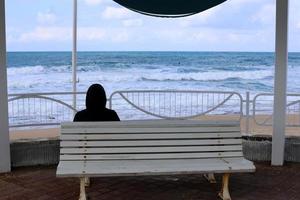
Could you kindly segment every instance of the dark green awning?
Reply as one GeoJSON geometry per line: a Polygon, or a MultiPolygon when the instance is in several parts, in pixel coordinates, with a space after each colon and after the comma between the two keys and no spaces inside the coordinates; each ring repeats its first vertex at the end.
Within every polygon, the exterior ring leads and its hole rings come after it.
{"type": "Polygon", "coordinates": [[[225,2],[227,0],[112,0],[119,4],[131,10],[147,15],[159,17],[182,17],[192,15],[203,11],[225,2]]]}

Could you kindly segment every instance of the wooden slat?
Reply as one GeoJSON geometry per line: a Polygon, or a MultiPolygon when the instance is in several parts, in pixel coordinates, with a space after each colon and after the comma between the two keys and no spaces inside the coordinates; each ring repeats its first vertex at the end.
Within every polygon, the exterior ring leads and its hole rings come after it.
{"type": "Polygon", "coordinates": [[[211,132],[215,133],[222,132],[239,132],[241,128],[237,127],[182,127],[171,127],[159,128],[155,127],[141,128],[117,128],[113,127],[109,128],[77,128],[73,127],[75,128],[66,129],[62,129],[61,132],[63,134],[69,134],[80,133],[84,134],[89,133],[102,133],[106,134],[113,133],[182,133],[186,132],[191,133],[196,133],[207,132],[205,133],[211,132]]]}
{"type": "Polygon", "coordinates": [[[147,146],[176,146],[207,145],[211,145],[232,144],[241,144],[243,140],[239,139],[211,139],[203,140],[196,139],[192,140],[158,140],[126,141],[61,141],[61,147],[113,147],[130,146],[134,147],[147,146]]]}
{"type": "Polygon", "coordinates": [[[195,120],[149,120],[145,121],[100,122],[62,123],[60,162],[57,171],[57,176],[120,176],[143,175],[165,175],[178,174],[240,172],[255,171],[253,163],[243,158],[241,134],[239,121],[208,121],[204,122],[195,120]]]}
{"type": "Polygon", "coordinates": [[[221,151],[242,151],[242,146],[240,145],[231,145],[229,146],[193,146],[171,147],[141,147],[135,148],[137,147],[131,148],[130,147],[124,148],[62,148],[60,152],[62,154],[102,154],[123,153],[164,153],[169,152],[167,153],[178,152],[200,152],[221,151]]]}
{"type": "Polygon", "coordinates": [[[213,158],[234,157],[241,157],[243,152],[239,151],[237,152],[216,152],[194,153],[174,153],[152,154],[114,154],[104,155],[106,154],[98,155],[60,155],[60,160],[113,160],[137,160],[158,159],[182,159],[203,158],[213,158]]]}
{"type": "Polygon", "coordinates": [[[87,175],[93,177],[100,176],[98,177],[109,176],[120,176],[155,175],[195,174],[202,173],[222,173],[227,172],[231,173],[236,172],[252,172],[256,169],[252,162],[245,159],[241,157],[236,157],[225,159],[230,161],[228,163],[224,162],[223,159],[214,158],[214,159],[209,158],[205,159],[187,159],[165,160],[124,160],[120,161],[116,160],[96,161],[61,161],[57,169],[57,176],[78,176],[87,175]]]}
{"type": "Polygon", "coordinates": [[[129,121],[111,122],[75,122],[77,123],[69,122],[65,122],[61,124],[62,129],[63,128],[73,128],[71,127],[80,128],[97,128],[102,127],[100,128],[111,127],[125,128],[132,127],[150,127],[148,126],[157,127],[185,127],[202,126],[200,127],[211,126],[215,127],[220,126],[240,126],[240,122],[238,120],[232,121],[211,121],[189,120],[127,120],[129,121]]]}
{"type": "Polygon", "coordinates": [[[238,132],[221,132],[219,133],[175,133],[177,134],[172,133],[162,134],[164,133],[140,134],[88,134],[64,134],[60,136],[61,141],[62,140],[137,140],[144,139],[142,140],[153,139],[190,139],[211,138],[230,138],[239,137],[242,135],[238,132]]]}

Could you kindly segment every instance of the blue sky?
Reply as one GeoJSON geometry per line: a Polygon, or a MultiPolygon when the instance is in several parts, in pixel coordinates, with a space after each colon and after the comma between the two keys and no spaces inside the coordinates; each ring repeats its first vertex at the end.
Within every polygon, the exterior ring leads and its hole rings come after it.
{"type": "MultiPolygon", "coordinates": [[[[246,51],[274,51],[275,25],[275,0],[228,0],[223,4],[196,15],[184,18],[177,19],[155,18],[138,14],[123,8],[111,0],[78,0],[78,50],[85,51],[141,50],[162,51],[246,51]]],[[[72,0],[6,0],[7,44],[8,51],[70,51],[72,47],[72,0]]],[[[289,51],[300,51],[300,0],[290,0],[289,41],[289,51]]]]}

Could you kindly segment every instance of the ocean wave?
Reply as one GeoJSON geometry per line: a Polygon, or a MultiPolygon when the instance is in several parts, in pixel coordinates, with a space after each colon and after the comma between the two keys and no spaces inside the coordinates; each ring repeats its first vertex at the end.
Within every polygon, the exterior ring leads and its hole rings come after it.
{"type": "MultiPolygon", "coordinates": [[[[93,83],[102,83],[108,91],[113,91],[123,89],[175,89],[220,90],[249,91],[257,92],[262,91],[271,91],[273,86],[274,74],[274,63],[273,54],[269,53],[249,53],[185,52],[137,52],[79,52],[78,58],[77,75],[79,79],[78,88],[79,91],[85,91],[93,83]]],[[[8,53],[8,86],[9,92],[37,92],[72,91],[72,77],[71,54],[58,52],[52,53],[30,53],[8,53]]],[[[288,85],[289,91],[299,91],[298,85],[300,73],[300,54],[294,54],[290,56],[289,65],[289,74],[288,85]]]]}
{"type": "Polygon", "coordinates": [[[272,76],[272,71],[266,70],[259,70],[261,71],[241,72],[223,72],[219,71],[211,72],[186,73],[153,73],[145,74],[147,73],[141,74],[141,78],[136,78],[140,81],[223,81],[236,79],[237,80],[261,80],[269,77],[272,76]]]}
{"type": "Polygon", "coordinates": [[[8,76],[9,75],[19,75],[24,74],[43,73],[45,70],[44,66],[38,65],[36,66],[32,66],[16,67],[11,67],[7,69],[8,76]]]}
{"type": "Polygon", "coordinates": [[[273,88],[272,83],[266,84],[266,83],[251,81],[225,81],[223,82],[222,82],[221,86],[225,88],[228,88],[241,90],[241,89],[249,91],[255,91],[270,92],[273,88]]]}
{"type": "MultiPolygon", "coordinates": [[[[78,76],[80,80],[85,81],[92,81],[90,80],[98,81],[119,82],[124,81],[128,82],[137,81],[141,82],[142,81],[224,81],[232,79],[249,80],[257,80],[270,79],[273,75],[273,71],[271,70],[242,71],[224,71],[220,70],[198,71],[194,68],[190,72],[187,70],[178,70],[178,68],[153,68],[149,69],[145,68],[133,68],[119,69],[121,68],[105,69],[94,66],[88,66],[90,67],[78,66],[78,76]]],[[[19,81],[19,77],[23,80],[24,76],[28,76],[26,82],[35,80],[41,82],[48,81],[50,76],[58,82],[64,82],[66,78],[70,75],[70,82],[71,80],[71,67],[67,65],[52,67],[47,67],[39,65],[38,66],[16,67],[8,68],[8,76],[15,77],[14,80],[19,81]],[[33,78],[32,77],[34,75],[38,76],[33,78]]]]}
{"type": "Polygon", "coordinates": [[[32,74],[42,74],[47,73],[64,72],[70,72],[70,66],[66,65],[56,66],[50,67],[52,66],[35,65],[37,66],[33,66],[15,67],[8,67],[7,70],[8,75],[15,75],[32,74]]]}

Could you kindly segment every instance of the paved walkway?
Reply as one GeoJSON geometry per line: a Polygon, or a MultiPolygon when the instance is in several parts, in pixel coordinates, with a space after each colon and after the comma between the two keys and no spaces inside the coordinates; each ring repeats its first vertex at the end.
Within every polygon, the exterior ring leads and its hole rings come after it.
{"type": "MultiPolygon", "coordinates": [[[[87,191],[89,199],[104,200],[172,200],[211,200],[218,199],[216,195],[220,187],[220,176],[217,175],[218,184],[210,184],[200,175],[189,175],[191,176],[165,177],[137,177],[91,178],[92,183],[91,186],[87,191]]],[[[230,181],[230,187],[232,198],[234,200],[300,200],[300,163],[296,164],[287,164],[283,167],[270,167],[268,163],[256,163],[257,171],[253,174],[233,174],[230,181]]],[[[47,199],[51,200],[56,199],[62,200],[67,199],[78,199],[79,189],[79,184],[78,179],[70,178],[55,178],[55,165],[48,167],[42,167],[20,168],[14,169],[10,174],[0,174],[0,199],[22,200],[31,199],[35,199],[42,200],[47,199]]]]}

